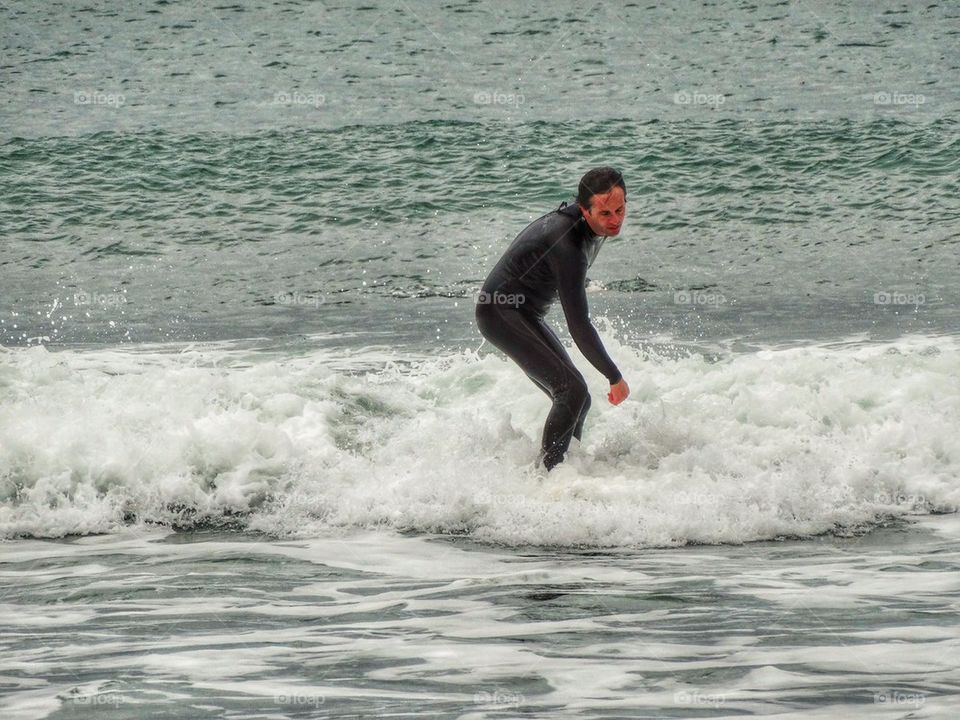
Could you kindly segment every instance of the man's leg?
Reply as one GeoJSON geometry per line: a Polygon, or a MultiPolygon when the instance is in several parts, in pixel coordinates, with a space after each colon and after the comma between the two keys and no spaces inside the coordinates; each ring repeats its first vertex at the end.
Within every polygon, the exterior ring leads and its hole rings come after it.
{"type": "MultiPolygon", "coordinates": [[[[563,356],[574,370],[575,373],[583,380],[582,376],[576,369],[555,333],[546,323],[541,320],[540,324],[546,340],[555,350],[559,354],[563,356]]],[[[584,397],[584,402],[572,434],[578,441],[581,440],[582,432],[584,423],[591,404],[591,399],[588,391],[584,397]]]]}
{"type": "Polygon", "coordinates": [[[590,402],[586,383],[554,333],[538,317],[513,309],[500,309],[490,305],[478,305],[476,315],[479,328],[484,337],[515,361],[528,376],[552,398],[553,405],[546,419],[542,440],[541,457],[548,470],[561,462],[573,435],[580,439],[584,421],[590,402]]]}

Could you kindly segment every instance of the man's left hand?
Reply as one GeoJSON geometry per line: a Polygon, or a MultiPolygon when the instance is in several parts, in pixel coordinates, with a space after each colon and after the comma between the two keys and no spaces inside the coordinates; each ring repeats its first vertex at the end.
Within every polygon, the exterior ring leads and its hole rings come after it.
{"type": "Polygon", "coordinates": [[[628,384],[622,377],[617,383],[610,385],[611,388],[608,397],[609,402],[614,405],[618,405],[629,396],[630,390],[628,384]]]}

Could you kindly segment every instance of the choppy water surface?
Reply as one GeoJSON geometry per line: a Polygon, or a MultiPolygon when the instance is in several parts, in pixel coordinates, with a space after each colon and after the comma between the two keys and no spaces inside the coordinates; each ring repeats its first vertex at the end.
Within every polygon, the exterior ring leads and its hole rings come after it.
{"type": "Polygon", "coordinates": [[[410,349],[460,348],[476,342],[469,300],[506,243],[529,221],[571,195],[582,172],[599,163],[623,167],[629,188],[629,216],[621,238],[607,244],[594,272],[593,312],[615,316],[631,338],[659,331],[684,340],[729,337],[785,343],[865,333],[882,340],[914,332],[956,332],[958,109],[960,16],[952,4],[836,6],[832,3],[720,3],[698,6],[455,3],[438,8],[418,2],[376,2],[361,6],[293,2],[268,5],[159,2],[79,6],[58,3],[4,7],[5,106],[1,158],[0,339],[5,345],[213,340],[329,333],[348,345],[388,342],[410,349]]]}
{"type": "Polygon", "coordinates": [[[448,539],[371,534],[280,543],[249,535],[199,533],[182,535],[142,530],[62,542],[25,541],[5,552],[1,571],[6,586],[3,636],[4,716],[61,718],[374,717],[616,717],[949,718],[956,710],[960,688],[957,615],[960,526],[951,518],[925,519],[911,530],[898,526],[863,537],[676,550],[602,553],[496,549],[448,539]]]}
{"type": "MultiPolygon", "coordinates": [[[[956,717],[960,380],[957,314],[960,14],[954,3],[715,2],[706,4],[421,2],[149,2],[11,3],[0,12],[0,505],[0,714],[5,718],[610,717],[951,718],[956,717]],[[617,409],[595,401],[582,443],[549,478],[533,468],[546,401],[513,365],[481,343],[472,321],[473,294],[508,242],[531,220],[570,197],[582,172],[601,163],[623,168],[628,187],[628,222],[593,265],[588,291],[593,318],[634,393],[617,409]]],[[[573,351],[597,400],[606,383],[573,351]]]]}

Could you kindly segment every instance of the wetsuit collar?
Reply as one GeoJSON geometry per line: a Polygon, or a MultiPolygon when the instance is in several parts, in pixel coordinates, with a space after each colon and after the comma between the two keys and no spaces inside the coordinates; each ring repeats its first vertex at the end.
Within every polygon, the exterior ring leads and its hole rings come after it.
{"type": "Polygon", "coordinates": [[[585,238],[593,239],[598,237],[592,231],[582,214],[581,208],[575,200],[562,202],[557,212],[571,217],[578,218],[578,222],[576,225],[580,234],[585,238]]]}

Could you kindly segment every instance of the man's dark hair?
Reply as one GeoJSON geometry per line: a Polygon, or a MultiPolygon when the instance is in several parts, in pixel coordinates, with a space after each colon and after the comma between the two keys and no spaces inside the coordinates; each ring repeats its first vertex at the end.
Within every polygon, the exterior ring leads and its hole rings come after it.
{"type": "Polygon", "coordinates": [[[577,198],[577,203],[582,207],[590,209],[592,196],[596,194],[604,194],[610,191],[615,187],[621,187],[626,197],[626,189],[622,174],[617,170],[611,167],[600,167],[589,170],[582,178],[579,183],[577,198]]]}

